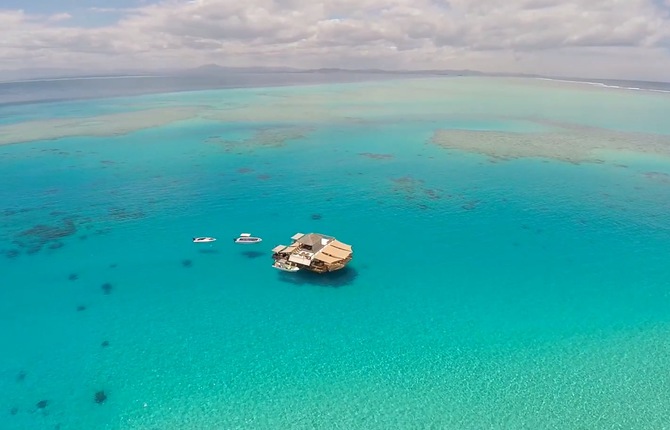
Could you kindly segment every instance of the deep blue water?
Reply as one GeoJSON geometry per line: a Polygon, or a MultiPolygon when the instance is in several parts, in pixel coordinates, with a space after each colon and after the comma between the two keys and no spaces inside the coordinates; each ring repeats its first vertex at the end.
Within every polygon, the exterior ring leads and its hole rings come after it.
{"type": "Polygon", "coordinates": [[[380,80],[386,78],[398,78],[398,75],[382,75],[366,73],[345,72],[339,73],[272,73],[268,72],[250,73],[226,72],[219,75],[193,76],[175,76],[171,75],[159,76],[144,76],[85,78],[64,78],[6,82],[0,82],[0,108],[4,105],[17,105],[43,102],[66,101],[70,100],[126,96],[175,92],[233,88],[283,86],[338,83],[380,80]]]}

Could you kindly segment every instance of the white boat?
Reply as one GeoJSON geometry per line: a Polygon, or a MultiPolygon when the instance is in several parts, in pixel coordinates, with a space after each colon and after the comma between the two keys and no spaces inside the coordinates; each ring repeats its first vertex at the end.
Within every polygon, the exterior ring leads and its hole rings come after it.
{"type": "Polygon", "coordinates": [[[282,259],[283,260],[276,260],[274,264],[271,266],[279,270],[290,272],[296,272],[300,270],[298,266],[287,261],[282,259]]]}
{"type": "Polygon", "coordinates": [[[210,237],[195,237],[191,240],[195,243],[205,243],[212,242],[216,241],[216,238],[210,237]]]}
{"type": "Polygon", "coordinates": [[[252,234],[246,233],[242,233],[239,237],[235,238],[234,241],[236,243],[247,244],[258,243],[262,241],[263,240],[259,237],[254,237],[250,235],[252,234]]]}

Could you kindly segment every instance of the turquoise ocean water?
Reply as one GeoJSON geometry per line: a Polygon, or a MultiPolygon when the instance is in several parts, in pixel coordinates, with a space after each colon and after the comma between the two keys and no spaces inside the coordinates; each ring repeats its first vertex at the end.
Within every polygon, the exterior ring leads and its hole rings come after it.
{"type": "MultiPolygon", "coordinates": [[[[545,120],[555,119],[529,86],[525,101],[497,99],[498,94],[485,94],[462,108],[467,116],[421,116],[442,107],[369,99],[350,102],[360,121],[230,121],[200,118],[117,136],[69,138],[0,146],[0,326],[0,429],[395,429],[662,429],[670,426],[670,162],[665,158],[612,153],[601,164],[577,164],[531,158],[492,162],[485,156],[440,148],[427,143],[436,127],[528,131],[538,126],[509,116],[511,104],[530,114],[538,102],[545,120]],[[354,259],[347,269],[324,277],[282,273],[271,268],[270,250],[299,231],[331,234],[354,247],[354,259]],[[284,130],[301,129],[278,146],[253,143],[258,129],[284,130]],[[264,237],[262,244],[242,246],[231,242],[241,231],[264,237]],[[217,236],[215,244],[192,244],[192,236],[217,236]],[[212,135],[247,145],[212,144],[212,135]],[[486,107],[480,119],[474,114],[478,103],[486,107]],[[95,403],[98,391],[105,391],[106,401],[95,403]]],[[[226,90],[24,105],[1,118],[3,123],[59,116],[117,112],[139,106],[230,103],[262,109],[267,98],[335,94],[344,88],[374,86],[373,82],[322,86],[226,90]]],[[[594,113],[594,126],[668,134],[664,119],[670,97],[656,94],[645,111],[646,95],[631,91],[594,113]]],[[[589,123],[578,96],[552,88],[563,109],[556,120],[589,123]]],[[[315,103],[327,112],[332,107],[324,96],[315,103]]],[[[462,109],[446,98],[451,113],[462,109]]]]}

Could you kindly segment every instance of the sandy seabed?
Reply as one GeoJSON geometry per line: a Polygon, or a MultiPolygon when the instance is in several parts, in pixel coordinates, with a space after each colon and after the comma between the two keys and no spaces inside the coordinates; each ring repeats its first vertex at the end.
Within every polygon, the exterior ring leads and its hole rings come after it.
{"type": "Polygon", "coordinates": [[[285,127],[294,127],[290,135],[301,134],[311,123],[382,124],[407,120],[424,121],[427,128],[433,132],[429,142],[445,148],[481,154],[499,159],[538,157],[577,163],[601,161],[599,152],[631,152],[666,157],[670,156],[670,131],[660,113],[670,111],[670,95],[629,91],[543,80],[486,78],[433,78],[365,83],[254,89],[216,90],[200,93],[207,96],[205,104],[194,92],[187,97],[171,94],[167,103],[152,103],[137,97],[136,111],[92,116],[27,121],[0,126],[0,145],[12,144],[81,136],[114,136],[194,119],[214,123],[270,123],[275,126],[240,143],[232,141],[225,136],[216,136],[209,142],[231,147],[267,146],[287,133],[285,127]],[[227,90],[250,96],[242,102],[231,102],[225,96],[227,90]],[[490,123],[494,117],[501,129],[480,129],[476,121],[490,123]],[[657,134],[647,132],[651,125],[660,130],[657,134]],[[582,122],[588,116],[588,124],[582,122]]]}

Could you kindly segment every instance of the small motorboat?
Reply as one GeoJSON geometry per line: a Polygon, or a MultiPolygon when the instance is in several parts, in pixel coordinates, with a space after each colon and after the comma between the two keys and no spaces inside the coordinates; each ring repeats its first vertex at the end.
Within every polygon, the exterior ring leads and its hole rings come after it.
{"type": "Polygon", "coordinates": [[[274,264],[271,266],[279,270],[290,272],[296,272],[300,270],[298,266],[283,259],[279,260],[276,260],[274,264]]]}
{"type": "Polygon", "coordinates": [[[258,243],[262,241],[263,240],[259,237],[252,237],[251,234],[247,233],[241,233],[239,237],[235,238],[234,241],[235,243],[246,244],[258,243]]]}
{"type": "Polygon", "coordinates": [[[210,237],[195,237],[191,240],[195,243],[207,243],[216,241],[216,238],[210,237]]]}

